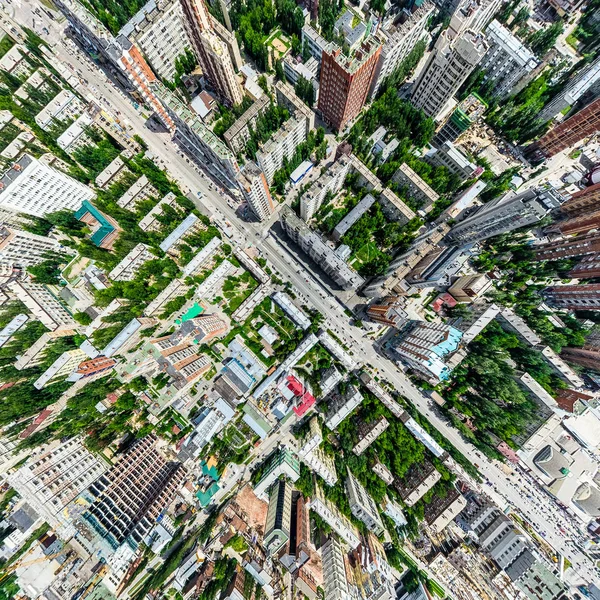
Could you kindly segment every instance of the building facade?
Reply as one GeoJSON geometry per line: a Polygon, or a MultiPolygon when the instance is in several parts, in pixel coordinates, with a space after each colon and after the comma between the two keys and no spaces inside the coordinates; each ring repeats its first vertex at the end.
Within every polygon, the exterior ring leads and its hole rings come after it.
{"type": "Polygon", "coordinates": [[[555,286],[549,287],[542,291],[547,302],[553,306],[565,310],[600,310],[600,284],[587,284],[585,285],[573,285],[555,286]]]}
{"type": "Polygon", "coordinates": [[[487,108],[487,104],[479,97],[473,93],[465,98],[452,113],[443,125],[436,133],[431,143],[437,148],[441,147],[445,142],[455,143],[471,126],[474,123],[481,117],[487,108]]]}
{"type": "Polygon", "coordinates": [[[64,256],[68,249],[61,245],[59,241],[48,236],[42,236],[30,233],[24,230],[13,229],[6,227],[0,227],[0,264],[18,267],[28,267],[40,263],[49,255],[59,255],[64,256]]]}

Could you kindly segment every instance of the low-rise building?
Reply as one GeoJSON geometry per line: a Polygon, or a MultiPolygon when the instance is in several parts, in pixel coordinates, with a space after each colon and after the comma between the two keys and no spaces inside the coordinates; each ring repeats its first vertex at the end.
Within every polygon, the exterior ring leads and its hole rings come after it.
{"type": "Polygon", "coordinates": [[[95,178],[95,186],[100,189],[105,189],[118,182],[127,174],[131,174],[131,172],[127,167],[127,166],[120,156],[118,156],[95,178]]]}
{"type": "Polygon", "coordinates": [[[84,110],[84,104],[74,93],[69,90],[62,90],[36,115],[35,121],[39,127],[46,131],[50,130],[56,122],[65,122],[77,118],[84,110]]]}
{"type": "Polygon", "coordinates": [[[364,398],[357,388],[349,384],[343,394],[339,391],[331,392],[327,398],[327,410],[325,423],[330,430],[335,430],[338,425],[357,407],[361,404],[364,398]]]}
{"type": "Polygon", "coordinates": [[[147,261],[156,258],[156,257],[145,244],[139,243],[108,273],[108,277],[114,281],[132,281],[143,264],[147,261]]]}
{"type": "Polygon", "coordinates": [[[108,250],[112,250],[114,243],[117,239],[122,231],[117,222],[113,219],[98,209],[90,202],[86,200],[82,203],[80,208],[75,212],[74,216],[88,226],[91,231],[90,240],[98,247],[108,250]]]}
{"type": "Polygon", "coordinates": [[[366,214],[376,201],[375,197],[368,193],[335,227],[332,233],[334,240],[339,241],[364,214],[366,214]]]}
{"type": "Polygon", "coordinates": [[[141,230],[146,232],[159,231],[163,225],[158,218],[164,214],[163,208],[168,207],[178,207],[177,197],[173,192],[169,192],[150,210],[138,224],[141,230]]]}
{"type": "Polygon", "coordinates": [[[444,142],[438,149],[432,148],[423,158],[433,166],[445,166],[452,173],[456,175],[463,181],[476,177],[484,170],[472,162],[451,142],[444,142]]]}
{"type": "Polygon", "coordinates": [[[63,379],[72,373],[88,355],[81,349],[74,349],[62,353],[40,376],[33,384],[36,389],[40,390],[50,383],[63,379]]]}
{"type": "Polygon", "coordinates": [[[86,146],[94,144],[89,134],[89,128],[93,127],[93,122],[90,116],[83,112],[57,139],[56,142],[58,146],[68,154],[72,155],[78,150],[86,146]]]}
{"type": "Polygon", "coordinates": [[[0,59],[0,69],[20,79],[25,78],[32,74],[35,68],[34,63],[28,60],[29,50],[24,46],[20,44],[14,44],[0,59]]]}
{"type": "Polygon", "coordinates": [[[386,418],[382,416],[375,420],[369,423],[361,422],[358,426],[358,432],[359,440],[352,450],[356,455],[360,456],[389,426],[389,423],[386,418]]]}
{"type": "Polygon", "coordinates": [[[441,474],[430,461],[425,461],[421,463],[413,465],[402,479],[395,479],[393,485],[403,501],[408,506],[412,506],[419,500],[441,479],[441,474]]]}
{"type": "Polygon", "coordinates": [[[453,487],[447,493],[444,498],[435,494],[430,503],[425,504],[424,509],[425,520],[434,533],[439,533],[466,507],[467,502],[463,496],[457,489],[453,487]]]}
{"type": "Polygon", "coordinates": [[[117,200],[117,205],[122,208],[132,211],[136,208],[137,204],[151,197],[158,197],[159,193],[153,185],[151,184],[146,175],[142,175],[136,182],[132,184],[128,190],[117,200]]]}
{"type": "Polygon", "coordinates": [[[392,181],[405,190],[405,193],[413,200],[420,205],[420,209],[428,212],[434,203],[438,200],[439,196],[426,182],[405,163],[403,163],[392,177],[392,181]]]}

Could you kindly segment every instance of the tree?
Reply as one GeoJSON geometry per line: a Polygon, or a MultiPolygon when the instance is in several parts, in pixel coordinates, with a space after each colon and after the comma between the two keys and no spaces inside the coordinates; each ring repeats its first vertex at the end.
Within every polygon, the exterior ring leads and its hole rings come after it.
{"type": "Polygon", "coordinates": [[[275,62],[275,72],[276,78],[280,81],[286,82],[285,81],[285,77],[282,58],[280,59],[275,62]]]}
{"type": "Polygon", "coordinates": [[[528,42],[533,52],[543,57],[555,44],[557,39],[564,30],[564,24],[560,19],[548,27],[535,32],[529,37],[528,42]]]}
{"type": "Polygon", "coordinates": [[[36,265],[31,266],[27,269],[30,275],[34,277],[36,283],[51,284],[58,284],[60,275],[60,262],[56,259],[47,259],[36,265]]]}

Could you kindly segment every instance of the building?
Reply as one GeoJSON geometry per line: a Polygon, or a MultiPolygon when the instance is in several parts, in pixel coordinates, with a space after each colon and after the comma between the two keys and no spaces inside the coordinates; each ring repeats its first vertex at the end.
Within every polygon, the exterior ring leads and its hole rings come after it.
{"type": "Polygon", "coordinates": [[[282,125],[282,126],[256,154],[257,164],[263,172],[269,185],[272,183],[275,172],[282,167],[284,160],[289,160],[293,157],[298,146],[307,139],[307,129],[306,120],[303,118],[292,117],[282,125]]]}
{"type": "Polygon", "coordinates": [[[81,362],[73,373],[72,377],[77,379],[76,380],[88,377],[92,377],[106,371],[110,370],[116,365],[116,361],[114,359],[103,356],[99,356],[95,358],[81,362]]]}
{"type": "Polygon", "coordinates": [[[349,267],[344,259],[325,243],[319,235],[311,230],[301,218],[297,217],[290,207],[284,206],[281,211],[280,221],[284,230],[289,238],[300,246],[303,251],[308,254],[323,271],[338,285],[344,289],[357,289],[364,283],[364,279],[355,271],[349,267]]]}
{"type": "Polygon", "coordinates": [[[318,107],[325,121],[334,129],[339,132],[344,131],[349,123],[357,117],[365,103],[375,72],[381,50],[381,45],[373,36],[365,40],[352,56],[346,57],[338,46],[331,44],[324,49],[322,56],[318,107]]]}
{"type": "Polygon", "coordinates": [[[579,257],[589,255],[595,255],[600,252],[600,232],[592,232],[572,237],[564,238],[549,242],[533,245],[536,260],[558,260],[564,258],[568,258],[579,257]]]}
{"type": "Polygon", "coordinates": [[[158,198],[159,194],[158,190],[151,184],[146,175],[142,175],[133,183],[117,201],[117,205],[122,208],[132,211],[136,209],[138,204],[144,200],[151,198],[158,198]]]}
{"type": "Polygon", "coordinates": [[[590,186],[578,191],[570,196],[561,206],[559,210],[560,215],[567,217],[575,217],[584,216],[594,212],[596,209],[600,200],[600,183],[590,186]]]}
{"type": "MultiPolygon", "coordinates": [[[[400,506],[396,503],[392,501],[386,496],[385,500],[382,503],[383,512],[393,521],[396,527],[402,527],[407,524],[407,520],[400,506]]],[[[381,465],[381,462],[376,464],[381,465]]]]}
{"type": "Polygon", "coordinates": [[[358,457],[389,427],[389,423],[386,418],[383,416],[375,420],[367,423],[361,421],[357,427],[359,439],[355,446],[351,449],[358,457]]]}
{"type": "Polygon", "coordinates": [[[291,530],[292,496],[292,487],[288,481],[284,479],[279,479],[271,489],[263,539],[263,546],[269,555],[274,555],[289,541],[291,530]]]}
{"type": "Polygon", "coordinates": [[[77,118],[56,140],[57,145],[68,154],[71,155],[76,151],[86,146],[95,144],[89,134],[90,127],[93,129],[93,120],[88,114],[84,113],[77,118]]]}
{"type": "Polygon", "coordinates": [[[505,196],[492,201],[486,204],[477,212],[454,226],[445,238],[448,243],[463,245],[479,241],[526,226],[535,224],[551,211],[559,207],[564,198],[553,188],[535,188],[513,196],[505,196]]]}
{"type": "Polygon", "coordinates": [[[305,120],[308,135],[310,131],[314,129],[315,125],[315,112],[307,106],[296,94],[294,88],[289,84],[279,80],[275,85],[275,92],[277,104],[288,109],[291,115],[297,118],[305,120]]]}
{"type": "Polygon", "coordinates": [[[371,304],[366,311],[370,319],[380,324],[392,327],[400,327],[408,321],[408,315],[403,307],[404,303],[400,296],[388,296],[383,298],[378,302],[371,304]]]}
{"type": "Polygon", "coordinates": [[[189,48],[190,42],[183,25],[183,11],[179,0],[151,0],[140,9],[118,33],[126,37],[137,46],[157,75],[162,79],[170,82],[174,81],[176,73],[176,59],[185,53],[185,50],[189,48]]]}
{"type": "Polygon", "coordinates": [[[412,506],[426,494],[441,478],[441,474],[429,460],[424,462],[412,465],[402,480],[395,478],[393,486],[399,494],[403,502],[408,506],[412,506]]]}
{"type": "Polygon", "coordinates": [[[323,568],[325,597],[329,600],[349,600],[353,597],[351,590],[347,568],[348,568],[348,562],[344,552],[342,546],[336,537],[332,535],[323,546],[321,551],[323,568]]]}
{"type": "Polygon", "coordinates": [[[110,251],[122,231],[116,221],[95,207],[91,202],[84,200],[81,204],[79,209],[74,213],[75,218],[81,221],[87,225],[91,232],[90,239],[96,246],[110,251]]]}
{"type": "Polygon", "coordinates": [[[19,493],[21,497],[26,498],[29,505],[53,528],[59,527],[65,520],[64,511],[73,500],[104,473],[107,467],[106,463],[87,450],[79,438],[72,438],[63,442],[36,449],[23,465],[9,476],[10,486],[19,493]]]}
{"type": "Polygon", "coordinates": [[[254,162],[248,162],[238,177],[238,183],[248,205],[258,220],[263,221],[271,216],[275,210],[275,205],[264,173],[254,162]]]}
{"type": "Polygon", "coordinates": [[[469,30],[465,31],[458,37],[452,38],[452,29],[447,29],[441,34],[431,55],[414,87],[411,100],[415,107],[423,109],[426,115],[435,118],[442,112],[448,102],[457,91],[478,64],[487,51],[487,44],[481,35],[469,30]]]}
{"type": "Polygon", "coordinates": [[[472,162],[451,142],[448,141],[441,144],[439,148],[432,148],[423,158],[433,166],[444,166],[452,173],[458,176],[462,181],[474,178],[482,172],[482,168],[472,162]]]}
{"type": "Polygon", "coordinates": [[[486,294],[491,288],[493,284],[490,278],[485,274],[477,274],[465,275],[460,277],[448,288],[448,292],[459,302],[469,303],[486,294]]]}
{"type": "Polygon", "coordinates": [[[561,357],[566,361],[573,364],[579,365],[583,367],[597,371],[600,371],[600,348],[590,345],[586,345],[582,348],[564,347],[561,352],[561,357]]]}
{"type": "Polygon", "coordinates": [[[22,79],[25,79],[31,75],[35,68],[33,64],[26,58],[30,51],[25,46],[18,44],[14,44],[0,59],[0,69],[7,72],[15,77],[22,79]]]}
{"type": "Polygon", "coordinates": [[[493,81],[492,95],[501,99],[510,95],[513,89],[517,84],[537,67],[538,61],[533,53],[515,36],[495,19],[487,27],[485,31],[486,39],[489,49],[477,67],[486,73],[484,81],[493,81]]]}
{"type": "Polygon", "coordinates": [[[372,98],[376,96],[383,81],[391,75],[394,71],[413,49],[417,43],[427,35],[427,24],[431,15],[435,10],[435,4],[429,0],[425,1],[419,4],[415,3],[411,9],[403,9],[400,13],[399,18],[394,19],[394,23],[381,27],[378,33],[383,42],[382,49],[375,70],[369,94],[372,98]]]}
{"type": "Polygon", "coordinates": [[[146,232],[155,231],[159,231],[163,225],[158,218],[163,215],[164,215],[163,208],[167,207],[171,207],[175,208],[179,205],[177,201],[177,197],[173,192],[169,192],[142,218],[138,224],[141,230],[146,232]]]}
{"type": "Polygon", "coordinates": [[[42,129],[46,131],[50,130],[57,121],[62,123],[74,120],[84,111],[84,103],[70,90],[61,90],[35,117],[36,124],[42,129]]]}
{"type": "Polygon", "coordinates": [[[353,410],[361,404],[364,398],[358,389],[352,385],[348,385],[343,393],[339,391],[330,393],[327,398],[327,411],[325,419],[325,423],[328,428],[333,431],[353,410]]]}
{"type": "Polygon", "coordinates": [[[193,233],[201,223],[196,214],[191,213],[168,234],[160,244],[159,247],[162,251],[175,256],[179,256],[179,247],[185,238],[186,235],[193,233]]]}
{"type": "Polygon", "coordinates": [[[437,496],[433,496],[432,501],[424,505],[424,514],[425,520],[434,533],[441,533],[445,527],[466,507],[467,502],[460,492],[454,487],[449,490],[444,498],[437,496]]]}
{"type": "Polygon", "coordinates": [[[593,135],[600,130],[600,98],[598,98],[553,128],[538,140],[526,147],[525,152],[531,161],[540,162],[559,153],[564,150],[573,146],[585,138],[593,135]]]}
{"type": "Polygon", "coordinates": [[[234,105],[241,103],[243,99],[243,92],[242,87],[236,76],[234,64],[228,46],[215,32],[213,20],[203,0],[181,0],[184,14],[184,22],[188,35],[205,76],[217,93],[227,104],[234,105]]]}
{"type": "Polygon", "coordinates": [[[95,180],[95,186],[100,189],[106,189],[124,178],[127,174],[132,174],[125,163],[120,156],[117,156],[106,168],[99,173],[95,180]]]}
{"type": "Polygon", "coordinates": [[[318,62],[319,66],[321,65],[323,53],[330,43],[322,37],[311,25],[307,23],[303,26],[301,36],[302,45],[307,47],[312,57],[318,62]]]}
{"type": "Polygon", "coordinates": [[[297,456],[289,449],[285,447],[279,447],[265,461],[264,467],[262,470],[262,475],[255,486],[254,491],[258,498],[266,499],[268,490],[271,488],[272,484],[282,476],[286,477],[293,482],[297,481],[300,476],[300,464],[297,456]]]}
{"type": "Polygon", "coordinates": [[[376,535],[380,535],[384,532],[384,527],[378,512],[377,506],[366,490],[349,470],[348,472],[345,485],[352,514],[366,525],[367,529],[376,535]]]}
{"type": "Polygon", "coordinates": [[[481,98],[472,92],[456,108],[437,132],[431,142],[434,147],[439,148],[446,142],[454,143],[482,116],[487,108],[487,104],[481,98]]]}
{"type": "Polygon", "coordinates": [[[168,461],[157,448],[157,438],[152,434],[136,441],[126,452],[117,457],[112,467],[79,496],[78,503],[86,508],[77,524],[77,539],[85,547],[99,553],[106,558],[125,543],[134,550],[144,540],[162,513],[173,501],[186,476],[186,471],[180,463],[168,461]]]}
{"type": "Polygon", "coordinates": [[[5,265],[24,268],[40,263],[49,255],[59,255],[64,256],[68,249],[62,245],[59,241],[48,236],[42,236],[30,233],[24,230],[14,229],[0,226],[0,265],[5,265]]]}
{"type": "Polygon", "coordinates": [[[270,104],[270,98],[266,95],[264,95],[255,101],[233,124],[223,135],[225,142],[232,152],[237,154],[245,148],[246,144],[250,138],[250,128],[255,126],[257,120],[266,110],[270,104]]]}
{"type": "Polygon", "coordinates": [[[440,323],[434,323],[415,321],[411,327],[396,335],[391,341],[391,350],[406,364],[428,380],[442,381],[448,379],[451,373],[451,368],[444,361],[445,357],[457,351],[463,335],[460,331],[450,326],[440,323]]]}
{"type": "Polygon", "coordinates": [[[600,284],[588,284],[584,285],[567,285],[547,287],[543,290],[543,294],[549,304],[557,308],[565,310],[600,310],[600,284]]]}
{"type": "Polygon", "coordinates": [[[188,156],[203,170],[207,170],[216,178],[225,182],[228,186],[237,190],[237,179],[240,169],[234,154],[202,121],[195,112],[188,107],[172,92],[160,84],[154,84],[153,88],[157,96],[162,102],[172,121],[175,132],[173,139],[188,156]]]}
{"type": "Polygon", "coordinates": [[[302,195],[300,201],[300,212],[301,218],[305,221],[309,221],[319,209],[328,194],[334,195],[341,189],[350,170],[352,162],[346,155],[343,155],[331,165],[323,175],[313,182],[309,188],[302,195]]]}
{"type": "Polygon", "coordinates": [[[33,384],[36,389],[41,390],[48,384],[59,380],[64,379],[74,371],[84,359],[89,356],[80,348],[63,352],[38,378],[33,384]]]}
{"type": "Polygon", "coordinates": [[[339,537],[343,539],[351,548],[355,548],[360,544],[360,540],[357,530],[347,517],[341,513],[337,507],[329,500],[325,496],[322,489],[316,484],[314,496],[310,499],[309,508],[323,519],[339,537]]]}
{"type": "Polygon", "coordinates": [[[41,162],[32,156],[25,154],[0,177],[0,208],[19,213],[42,217],[49,213],[64,209],[73,210],[79,207],[83,201],[91,200],[95,195],[92,189],[60,171],[41,162]]]}
{"type": "Polygon", "coordinates": [[[61,301],[44,285],[30,282],[25,282],[14,280],[9,282],[7,287],[15,296],[19,300],[23,303],[36,319],[40,321],[48,330],[53,331],[61,327],[71,329],[77,325],[71,314],[65,307],[61,301]]]}
{"type": "Polygon", "coordinates": [[[114,281],[132,281],[143,264],[147,261],[156,258],[154,254],[150,252],[148,247],[144,244],[140,243],[133,248],[108,274],[109,278],[114,281]]]}
{"type": "Polygon", "coordinates": [[[392,176],[392,181],[402,188],[408,197],[418,204],[420,209],[428,212],[439,197],[437,193],[404,162],[392,176]]]}
{"type": "Polygon", "coordinates": [[[124,118],[117,116],[103,108],[94,101],[90,101],[86,108],[86,113],[92,118],[94,125],[101,129],[112,137],[125,149],[135,154],[141,150],[141,145],[132,137],[135,135],[132,128],[124,118]]]}
{"type": "Polygon", "coordinates": [[[332,233],[332,236],[334,240],[339,242],[341,239],[362,216],[367,213],[376,201],[375,197],[370,194],[366,194],[363,199],[359,201],[357,205],[337,224],[332,233]]]}
{"type": "Polygon", "coordinates": [[[576,106],[579,101],[589,92],[597,94],[600,81],[600,58],[597,59],[586,65],[577,73],[570,77],[568,81],[551,101],[547,103],[536,117],[542,121],[546,121],[553,118],[566,109],[576,106]]]}
{"type": "Polygon", "coordinates": [[[47,332],[41,335],[22,355],[18,356],[14,364],[17,370],[34,367],[38,365],[44,360],[45,354],[48,344],[57,339],[63,337],[68,337],[76,335],[76,330],[62,327],[53,331],[47,332]]]}

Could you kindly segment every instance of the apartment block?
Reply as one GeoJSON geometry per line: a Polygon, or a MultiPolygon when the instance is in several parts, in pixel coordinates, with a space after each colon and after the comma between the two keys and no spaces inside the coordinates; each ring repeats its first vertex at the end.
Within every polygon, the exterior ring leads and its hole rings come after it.
{"type": "Polygon", "coordinates": [[[69,176],[41,162],[28,154],[24,155],[6,171],[0,179],[0,207],[11,211],[41,217],[49,213],[64,209],[74,210],[80,206],[83,201],[92,199],[95,195],[92,189],[69,176]]]}
{"type": "Polygon", "coordinates": [[[351,586],[349,582],[349,566],[347,558],[340,543],[335,536],[331,536],[323,546],[321,551],[323,568],[325,597],[329,600],[350,600],[353,598],[351,586]]]}
{"type": "Polygon", "coordinates": [[[123,148],[132,153],[137,153],[141,150],[141,146],[134,138],[134,131],[124,118],[122,118],[106,110],[94,101],[90,101],[86,108],[86,112],[92,119],[94,125],[113,137],[123,148]]]}
{"type": "Polygon", "coordinates": [[[451,284],[447,291],[459,302],[469,303],[486,294],[492,287],[492,280],[485,274],[473,274],[471,275],[465,275],[460,277],[451,284]]]}
{"type": "Polygon", "coordinates": [[[46,332],[20,356],[18,356],[13,366],[18,370],[35,367],[43,361],[48,344],[62,337],[68,337],[76,335],[77,330],[61,327],[54,331],[46,332]]]}
{"type": "Polygon", "coordinates": [[[100,189],[106,189],[121,180],[125,176],[132,173],[127,167],[127,166],[120,156],[117,156],[104,170],[99,173],[95,180],[95,186],[100,189]]]}
{"type": "Polygon", "coordinates": [[[163,227],[163,223],[160,222],[159,218],[164,215],[163,208],[168,207],[176,208],[180,206],[174,193],[170,192],[162,198],[144,217],[137,225],[145,232],[158,231],[163,227]]]}
{"type": "Polygon", "coordinates": [[[336,226],[332,232],[332,236],[334,240],[339,242],[342,238],[362,216],[366,214],[376,201],[375,197],[368,193],[336,226]]]}
{"type": "Polygon", "coordinates": [[[600,348],[592,345],[587,344],[582,348],[564,347],[561,352],[561,357],[567,362],[598,371],[600,371],[600,348]]]}
{"type": "Polygon", "coordinates": [[[526,147],[525,153],[533,162],[540,162],[555,155],[564,150],[573,146],[585,138],[595,134],[600,130],[600,98],[598,98],[553,128],[538,140],[526,147]]]}
{"type": "Polygon", "coordinates": [[[444,498],[435,495],[431,503],[426,504],[424,514],[426,522],[434,533],[441,533],[455,517],[459,515],[466,506],[467,502],[460,492],[456,488],[451,488],[444,498]]]}
{"type": "Polygon", "coordinates": [[[298,146],[306,140],[307,134],[306,119],[293,117],[286,121],[283,125],[260,150],[256,156],[257,164],[263,172],[269,185],[272,183],[275,172],[282,167],[284,159],[290,160],[293,156],[298,146]]]}
{"type": "Polygon", "coordinates": [[[493,95],[501,99],[510,95],[513,89],[521,80],[529,75],[538,66],[538,61],[535,55],[513,34],[495,19],[486,27],[485,34],[489,49],[477,67],[485,72],[485,81],[493,81],[493,95]]]}
{"type": "Polygon", "coordinates": [[[14,229],[0,226],[0,265],[5,265],[24,268],[37,264],[43,261],[46,256],[59,254],[64,256],[70,250],[63,246],[59,241],[48,236],[42,236],[30,233],[24,230],[14,229]]]}
{"type": "Polygon", "coordinates": [[[359,457],[367,448],[371,446],[382,433],[389,427],[389,423],[385,417],[381,417],[369,423],[361,422],[358,426],[358,441],[352,450],[359,457]]]}
{"type": "Polygon", "coordinates": [[[348,471],[345,485],[352,514],[366,525],[367,529],[376,535],[380,535],[384,532],[384,527],[378,512],[377,506],[362,484],[348,471]]]}
{"type": "Polygon", "coordinates": [[[439,197],[437,193],[404,162],[393,176],[392,181],[402,188],[408,197],[420,205],[420,209],[426,212],[430,210],[439,197]]]}
{"type": "Polygon", "coordinates": [[[435,4],[429,0],[427,0],[418,5],[416,4],[409,10],[404,8],[397,19],[386,27],[385,23],[378,34],[383,42],[382,49],[375,70],[369,94],[372,98],[376,96],[383,81],[392,74],[420,40],[425,38],[427,34],[427,25],[430,18],[435,9],[435,4]]]}
{"type": "Polygon", "coordinates": [[[142,7],[119,32],[136,45],[145,57],[157,75],[164,80],[173,82],[176,72],[176,59],[184,53],[191,45],[183,24],[183,11],[179,0],[153,0],[142,7]]]}
{"type": "Polygon", "coordinates": [[[163,104],[174,124],[174,140],[191,159],[203,170],[207,170],[214,176],[222,180],[230,187],[237,188],[236,180],[240,170],[235,156],[227,146],[209,129],[193,111],[189,108],[172,92],[160,84],[154,84],[153,88],[157,96],[163,104]]]}
{"type": "Polygon", "coordinates": [[[300,119],[305,119],[307,131],[307,136],[310,131],[314,129],[315,125],[315,113],[297,96],[293,87],[287,83],[279,81],[275,85],[275,92],[277,104],[285,107],[289,110],[290,114],[300,119]]]}
{"type": "Polygon", "coordinates": [[[126,543],[133,549],[137,549],[164,510],[169,506],[185,479],[186,471],[180,463],[168,461],[157,448],[157,439],[153,434],[138,440],[124,453],[118,456],[113,466],[80,495],[79,501],[86,509],[77,525],[78,532],[77,539],[86,547],[106,557],[112,554],[122,544],[126,543]]]}
{"type": "Polygon", "coordinates": [[[286,479],[281,479],[275,483],[271,489],[263,539],[263,544],[266,550],[269,555],[274,555],[289,541],[291,532],[290,532],[292,505],[292,487],[286,479]]]}
{"type": "Polygon", "coordinates": [[[322,57],[324,51],[329,46],[329,42],[322,37],[311,25],[307,23],[303,26],[302,30],[301,39],[303,47],[306,45],[312,57],[321,65],[322,57]]]}
{"type": "Polygon", "coordinates": [[[357,117],[365,103],[372,83],[381,50],[381,44],[376,38],[370,37],[363,41],[359,48],[350,57],[346,57],[337,45],[331,44],[323,51],[322,58],[318,107],[325,122],[338,132],[344,131],[349,124],[357,117]]]}
{"type": "Polygon", "coordinates": [[[600,58],[597,58],[574,74],[551,101],[546,104],[536,117],[542,121],[546,121],[554,117],[566,109],[576,106],[579,101],[588,93],[597,94],[600,83],[600,58]]]}
{"type": "Polygon", "coordinates": [[[565,310],[600,310],[600,284],[587,284],[583,285],[567,285],[547,287],[543,290],[543,294],[549,304],[557,308],[565,310]]]}
{"type": "Polygon", "coordinates": [[[440,480],[441,475],[430,461],[425,461],[422,463],[413,465],[402,480],[395,479],[394,486],[404,503],[408,506],[412,506],[420,499],[440,480]]]}
{"type": "Polygon", "coordinates": [[[300,202],[300,212],[301,218],[305,221],[309,221],[320,208],[328,194],[335,195],[342,187],[351,167],[351,161],[346,155],[342,155],[339,159],[334,162],[321,177],[314,181],[301,197],[300,202]]]}
{"type": "Polygon", "coordinates": [[[344,516],[334,504],[325,497],[321,488],[316,484],[314,496],[310,499],[309,508],[321,517],[332,529],[341,538],[352,548],[356,548],[360,543],[357,530],[347,517],[344,516]]]}
{"type": "Polygon", "coordinates": [[[81,349],[68,350],[62,354],[48,367],[33,384],[36,389],[40,390],[50,383],[64,379],[74,371],[84,359],[88,358],[87,354],[81,349]]]}
{"type": "Polygon", "coordinates": [[[95,145],[89,134],[89,128],[93,128],[93,123],[92,119],[88,114],[84,113],[77,118],[56,140],[57,145],[68,154],[72,156],[77,150],[89,145],[95,145]]]}
{"type": "Polygon", "coordinates": [[[136,208],[139,203],[146,199],[159,196],[158,190],[151,184],[146,175],[142,175],[138,180],[131,185],[128,189],[117,201],[117,205],[122,208],[132,211],[136,208]]]}
{"type": "Polygon", "coordinates": [[[0,69],[1,69],[18,78],[26,78],[31,75],[35,68],[34,63],[30,62],[27,58],[30,52],[26,47],[20,44],[14,44],[0,59],[0,69]]]}
{"type": "Polygon", "coordinates": [[[432,53],[414,87],[411,100],[415,107],[422,109],[428,117],[436,118],[440,114],[448,102],[475,68],[488,50],[487,44],[481,35],[469,30],[462,32],[458,37],[452,38],[452,29],[446,29],[440,36],[432,53]]]}
{"type": "Polygon", "coordinates": [[[317,263],[319,267],[343,289],[357,289],[364,283],[364,279],[346,264],[345,260],[341,257],[323,241],[321,237],[310,229],[303,220],[298,217],[288,206],[284,206],[281,212],[280,220],[283,228],[287,235],[296,243],[317,263]]]}
{"type": "Polygon", "coordinates": [[[250,128],[255,126],[258,119],[266,110],[270,106],[270,101],[268,95],[264,95],[255,101],[233,124],[223,135],[225,142],[232,152],[236,154],[240,152],[245,148],[246,144],[250,138],[250,128]]]}
{"type": "Polygon", "coordinates": [[[35,116],[35,121],[38,126],[48,132],[57,121],[62,123],[76,119],[84,110],[84,104],[74,93],[69,90],[62,90],[35,116]]]}
{"type": "Polygon", "coordinates": [[[114,281],[132,281],[143,264],[149,260],[157,258],[145,244],[140,243],[133,248],[108,274],[109,278],[114,281]]]}
{"type": "Polygon", "coordinates": [[[596,184],[585,188],[571,195],[561,206],[559,211],[562,216],[569,217],[575,217],[584,216],[593,213],[596,209],[600,200],[600,184],[596,184]]]}
{"type": "Polygon", "coordinates": [[[327,399],[327,410],[325,423],[330,430],[335,430],[340,423],[357,407],[361,404],[364,398],[357,388],[349,384],[343,394],[338,391],[330,393],[327,399]]]}
{"type": "Polygon", "coordinates": [[[60,327],[73,328],[77,325],[70,313],[59,299],[44,285],[30,282],[16,281],[8,282],[8,289],[23,303],[36,319],[40,321],[43,325],[52,332],[60,327]]]}
{"type": "Polygon", "coordinates": [[[59,527],[65,520],[64,511],[71,502],[106,471],[106,463],[87,450],[79,438],[71,438],[64,442],[36,449],[23,465],[8,477],[10,484],[45,521],[53,528],[59,527]]]}
{"type": "Polygon", "coordinates": [[[116,361],[114,359],[103,356],[99,356],[89,360],[85,360],[78,365],[71,377],[72,379],[77,380],[89,377],[93,377],[111,369],[116,365],[116,361]]]}
{"type": "Polygon", "coordinates": [[[408,321],[408,315],[404,309],[404,302],[400,296],[387,296],[380,301],[372,304],[368,307],[367,312],[370,319],[385,326],[394,327],[399,327],[408,321]]]}
{"type": "Polygon", "coordinates": [[[238,176],[238,183],[247,202],[250,208],[259,221],[267,220],[275,210],[275,205],[271,196],[269,186],[264,172],[254,162],[248,162],[238,176]]]}
{"type": "Polygon", "coordinates": [[[460,177],[462,181],[475,177],[482,172],[482,168],[472,162],[456,147],[450,142],[445,142],[438,148],[433,148],[425,155],[424,159],[433,166],[444,166],[452,173],[460,177]]]}
{"type": "Polygon", "coordinates": [[[600,277],[600,253],[596,254],[588,255],[582,258],[580,262],[578,262],[576,266],[568,272],[568,277],[579,279],[587,279],[600,277]]]}
{"type": "Polygon", "coordinates": [[[562,196],[555,190],[551,188],[535,188],[513,196],[504,196],[485,204],[479,211],[454,226],[446,237],[446,241],[453,244],[462,245],[479,241],[529,225],[533,225],[538,222],[551,211],[559,207],[563,200],[562,196]]]}

